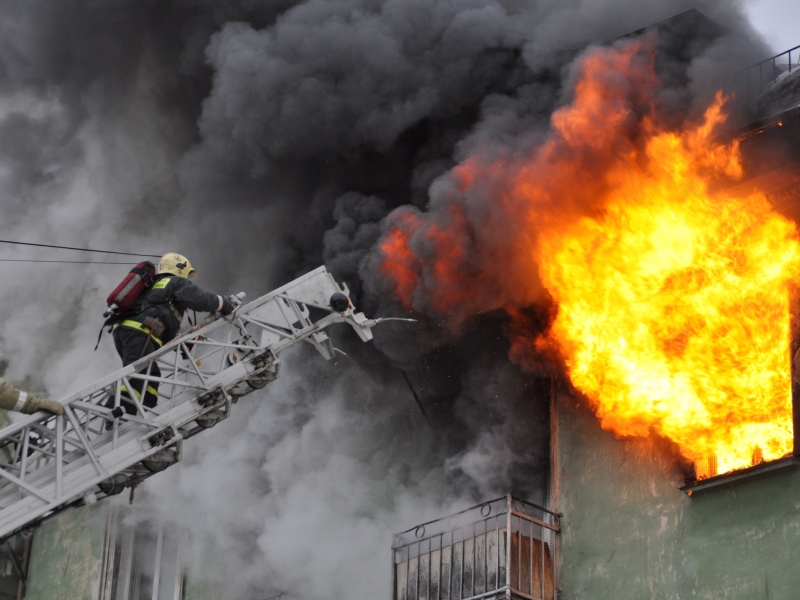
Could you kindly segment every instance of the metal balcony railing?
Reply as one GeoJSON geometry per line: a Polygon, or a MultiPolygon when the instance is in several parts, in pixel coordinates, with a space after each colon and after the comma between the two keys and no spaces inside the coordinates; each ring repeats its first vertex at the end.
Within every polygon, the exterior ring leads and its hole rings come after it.
{"type": "Polygon", "coordinates": [[[523,598],[529,600],[557,600],[557,535],[560,530],[560,516],[544,508],[509,495],[477,505],[448,517],[429,522],[395,535],[393,546],[393,600],[471,600],[501,598],[523,598]]]}
{"type": "Polygon", "coordinates": [[[743,69],[734,75],[734,88],[738,97],[746,101],[748,105],[755,101],[768,85],[772,83],[785,73],[789,73],[800,68],[800,46],[797,46],[743,69]]]}

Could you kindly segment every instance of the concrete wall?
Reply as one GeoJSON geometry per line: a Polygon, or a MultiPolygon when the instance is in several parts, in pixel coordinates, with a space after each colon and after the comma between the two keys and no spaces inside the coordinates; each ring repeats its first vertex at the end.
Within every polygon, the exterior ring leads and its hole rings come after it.
{"type": "Polygon", "coordinates": [[[561,598],[568,600],[595,600],[692,599],[719,600],[790,599],[800,597],[800,469],[756,479],[688,497],[677,489],[683,483],[678,454],[672,445],[661,439],[618,440],[601,429],[591,410],[564,394],[558,400],[559,491],[557,508],[564,514],[561,538],[561,598]]]}

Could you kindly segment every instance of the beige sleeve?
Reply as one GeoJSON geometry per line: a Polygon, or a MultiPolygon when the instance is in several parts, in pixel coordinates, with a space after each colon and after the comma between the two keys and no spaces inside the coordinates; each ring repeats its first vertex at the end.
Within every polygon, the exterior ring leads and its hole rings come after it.
{"type": "Polygon", "coordinates": [[[28,394],[24,394],[0,377],[0,408],[8,410],[13,410],[20,411],[28,394]],[[23,394],[24,398],[20,398],[21,394],[23,394]]]}

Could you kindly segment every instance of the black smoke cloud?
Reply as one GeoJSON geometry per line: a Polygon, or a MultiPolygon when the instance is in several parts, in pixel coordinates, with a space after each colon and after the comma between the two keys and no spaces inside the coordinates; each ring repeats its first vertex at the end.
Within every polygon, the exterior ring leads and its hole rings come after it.
{"type": "MultiPolygon", "coordinates": [[[[0,5],[0,232],[3,238],[154,253],[179,251],[189,255],[201,274],[198,283],[215,292],[247,291],[251,299],[323,262],[351,288],[356,304],[371,316],[391,315],[398,307],[386,291],[367,293],[375,276],[369,257],[388,213],[402,206],[430,209],[429,187],[462,159],[475,153],[510,152],[535,142],[546,130],[550,112],[569,98],[568,65],[587,45],[606,41],[694,7],[732,31],[683,59],[673,101],[685,111],[702,102],[716,78],[756,56],[759,49],[739,42],[741,33],[755,39],[736,1],[641,1],[356,0],[287,2],[188,0],[8,1],[0,5]]],[[[386,556],[390,532],[512,488],[536,500],[543,499],[546,407],[542,381],[509,365],[503,316],[489,313],[454,330],[425,315],[419,325],[386,325],[369,347],[342,333],[335,341],[349,353],[336,367],[303,350],[287,360],[286,378],[241,403],[238,416],[192,442],[185,464],[149,481],[145,516],[182,523],[202,548],[222,550],[198,557],[198,565],[222,564],[213,576],[238,582],[237,597],[263,597],[271,591],[292,590],[305,599],[387,594],[386,556]],[[431,430],[416,409],[397,367],[407,369],[431,415],[431,430]]],[[[0,340],[11,378],[61,397],[119,367],[107,339],[102,352],[91,353],[105,298],[126,267],[0,264],[0,340]]],[[[52,253],[2,246],[3,258],[53,258],[52,253]]]]}

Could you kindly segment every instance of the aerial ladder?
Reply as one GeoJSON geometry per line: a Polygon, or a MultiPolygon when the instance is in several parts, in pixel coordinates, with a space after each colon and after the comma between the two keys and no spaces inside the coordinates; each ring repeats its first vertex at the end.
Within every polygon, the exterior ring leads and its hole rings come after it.
{"type": "Polygon", "coordinates": [[[220,318],[211,317],[144,358],[60,400],[65,413],[58,417],[41,412],[25,417],[0,430],[0,541],[18,532],[29,532],[44,520],[72,506],[91,504],[102,498],[121,493],[126,487],[132,490],[146,478],[180,461],[183,441],[227,418],[238,399],[278,378],[281,368],[280,353],[303,341],[314,346],[327,361],[337,352],[325,330],[333,324],[344,323],[352,327],[364,343],[372,339],[372,328],[383,319],[368,319],[350,304],[346,285],[340,287],[323,266],[220,318]],[[148,409],[135,397],[136,414],[120,414],[121,388],[140,390],[156,380],[159,385],[159,405],[148,409]],[[160,367],[160,378],[150,374],[154,363],[160,367]]]}

